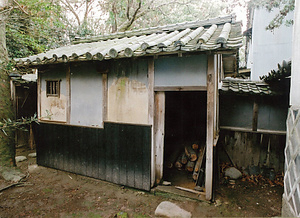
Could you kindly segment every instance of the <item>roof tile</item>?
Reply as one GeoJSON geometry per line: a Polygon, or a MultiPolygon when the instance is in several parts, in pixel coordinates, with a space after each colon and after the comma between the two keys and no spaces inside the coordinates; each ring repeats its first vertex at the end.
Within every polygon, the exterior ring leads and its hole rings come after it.
{"type": "Polygon", "coordinates": [[[271,90],[270,86],[266,83],[259,81],[244,80],[240,79],[227,78],[223,80],[222,81],[222,85],[221,90],[224,92],[230,92],[241,93],[248,94],[246,93],[253,94],[268,95],[277,94],[271,90]]]}
{"type": "Polygon", "coordinates": [[[28,65],[32,66],[52,63],[57,62],[98,60],[117,58],[122,58],[135,56],[152,55],[165,52],[174,52],[183,51],[187,52],[196,51],[216,50],[224,48],[229,49],[238,49],[242,44],[241,22],[235,22],[235,16],[231,15],[226,17],[202,21],[185,22],[176,24],[143,29],[123,32],[119,32],[99,37],[94,37],[82,39],[75,44],[51,50],[40,54],[25,58],[16,59],[17,65],[21,66],[28,65]]]}

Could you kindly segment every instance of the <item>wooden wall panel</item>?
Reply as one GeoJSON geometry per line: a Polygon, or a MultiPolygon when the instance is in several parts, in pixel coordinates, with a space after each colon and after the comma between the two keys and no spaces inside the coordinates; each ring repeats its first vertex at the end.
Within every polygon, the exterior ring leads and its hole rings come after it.
{"type": "Polygon", "coordinates": [[[260,133],[255,133],[225,130],[221,130],[221,135],[219,140],[219,144],[223,155],[220,155],[221,160],[228,162],[227,155],[223,149],[225,149],[227,153],[238,168],[242,168],[247,169],[251,166],[256,166],[269,168],[273,168],[276,173],[282,172],[284,163],[284,148],[286,139],[285,135],[266,134],[260,133]]]}
{"type": "Polygon", "coordinates": [[[37,149],[37,163],[40,165],[83,175],[104,180],[123,185],[145,190],[150,190],[151,144],[151,126],[130,125],[126,124],[105,123],[104,129],[42,123],[35,126],[37,149]]]}
{"type": "Polygon", "coordinates": [[[263,96],[255,95],[257,96],[250,95],[246,96],[235,94],[224,94],[220,96],[220,126],[225,127],[240,128],[244,128],[249,130],[260,131],[286,131],[286,122],[288,107],[288,98],[285,96],[263,96]]]}

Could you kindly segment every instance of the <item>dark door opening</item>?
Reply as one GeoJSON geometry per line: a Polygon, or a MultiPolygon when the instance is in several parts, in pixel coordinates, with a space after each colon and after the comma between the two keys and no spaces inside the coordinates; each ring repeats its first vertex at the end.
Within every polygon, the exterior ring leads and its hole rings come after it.
{"type": "MultiPolygon", "coordinates": [[[[195,188],[195,182],[193,178],[193,172],[186,170],[188,164],[182,164],[182,168],[174,165],[179,156],[185,152],[185,146],[191,146],[195,143],[199,144],[199,146],[204,148],[206,141],[206,127],[207,105],[207,95],[206,91],[185,91],[183,92],[165,92],[165,124],[164,159],[164,180],[171,182],[172,185],[185,187],[188,188],[195,188]]],[[[199,149],[194,150],[198,156],[199,149]]]]}

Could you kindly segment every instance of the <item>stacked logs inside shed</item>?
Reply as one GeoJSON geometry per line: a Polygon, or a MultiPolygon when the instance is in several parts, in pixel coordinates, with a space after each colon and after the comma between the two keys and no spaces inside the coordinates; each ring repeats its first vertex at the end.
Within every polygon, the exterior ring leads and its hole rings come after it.
{"type": "Polygon", "coordinates": [[[199,158],[199,150],[204,147],[206,140],[206,133],[207,95],[206,91],[176,91],[174,92],[165,92],[165,120],[164,155],[164,168],[163,177],[164,181],[169,181],[173,185],[193,189],[195,186],[195,181],[193,178],[194,169],[199,158]],[[198,144],[198,148],[192,148],[192,144],[198,144]],[[170,163],[172,164],[170,169],[170,163]]]}
{"type": "Polygon", "coordinates": [[[177,147],[171,154],[166,161],[165,166],[165,171],[170,172],[167,175],[171,181],[172,179],[173,185],[180,185],[189,188],[193,188],[196,186],[200,186],[200,187],[204,185],[205,159],[205,145],[197,142],[195,143],[189,144],[181,147],[177,147]],[[185,174],[185,176],[182,175],[185,174]]]}

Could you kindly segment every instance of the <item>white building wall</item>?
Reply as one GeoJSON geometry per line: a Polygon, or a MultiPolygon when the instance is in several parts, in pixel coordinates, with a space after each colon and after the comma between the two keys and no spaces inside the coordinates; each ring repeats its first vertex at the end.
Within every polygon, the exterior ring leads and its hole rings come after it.
{"type": "Polygon", "coordinates": [[[290,101],[290,105],[298,106],[299,108],[300,104],[300,60],[299,62],[300,56],[300,37],[299,39],[300,31],[300,2],[296,0],[296,6],[294,20],[295,25],[293,35],[293,47],[292,68],[291,74],[292,78],[291,80],[290,101]]]}
{"type": "Polygon", "coordinates": [[[50,72],[42,73],[38,76],[40,76],[40,85],[39,96],[40,102],[39,109],[40,113],[38,118],[43,121],[47,121],[62,122],[64,123],[67,122],[67,107],[68,99],[67,94],[66,73],[66,69],[62,68],[54,72],[50,72]],[[59,80],[60,86],[60,92],[59,96],[53,97],[55,96],[47,96],[46,89],[47,80],[59,80]]]}
{"type": "MultiPolygon", "coordinates": [[[[247,67],[251,69],[251,79],[257,81],[261,75],[265,75],[272,70],[277,68],[277,64],[280,63],[281,64],[283,60],[291,60],[292,52],[292,27],[288,27],[284,25],[272,31],[266,29],[266,27],[275,16],[277,14],[277,10],[270,12],[264,9],[255,9],[254,14],[252,32],[252,46],[250,46],[249,57],[247,64],[247,67]]],[[[293,19],[293,15],[291,12],[287,17],[287,19],[293,19]]]]}
{"type": "Polygon", "coordinates": [[[291,106],[289,110],[289,115],[287,119],[287,136],[285,152],[285,158],[284,187],[284,191],[282,201],[282,217],[300,217],[300,145],[300,86],[300,65],[299,61],[300,57],[300,40],[299,36],[300,32],[300,4],[299,0],[295,0],[295,5],[294,26],[293,37],[293,43],[292,66],[291,79],[290,102],[291,106]]]}

